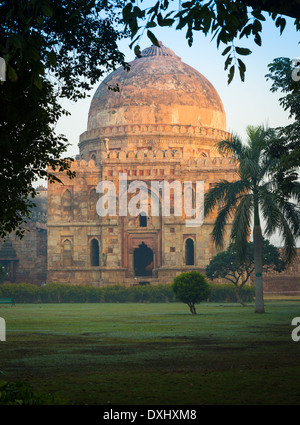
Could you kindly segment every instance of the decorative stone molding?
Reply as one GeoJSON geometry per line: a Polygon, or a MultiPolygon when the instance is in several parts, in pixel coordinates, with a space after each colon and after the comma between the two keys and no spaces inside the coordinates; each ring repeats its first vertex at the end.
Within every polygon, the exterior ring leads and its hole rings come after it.
{"type": "Polygon", "coordinates": [[[108,165],[111,161],[114,163],[128,163],[129,166],[132,161],[139,163],[142,160],[161,161],[178,160],[182,163],[190,167],[204,168],[211,167],[216,167],[225,168],[229,166],[231,168],[237,165],[235,158],[231,157],[205,157],[201,156],[197,158],[192,158],[184,159],[180,150],[169,149],[167,150],[161,150],[159,149],[154,151],[150,150],[124,151],[126,150],[116,151],[110,151],[106,158],[102,158],[102,165],[108,165]]]}
{"type": "Polygon", "coordinates": [[[93,139],[96,139],[102,136],[130,135],[132,134],[136,135],[140,135],[152,133],[155,133],[163,135],[176,134],[176,135],[180,134],[197,137],[202,136],[211,136],[214,138],[220,138],[225,139],[231,136],[228,132],[222,130],[209,127],[201,127],[189,125],[181,125],[157,124],[141,125],[133,124],[131,125],[125,125],[102,127],[87,131],[81,134],[80,138],[80,142],[93,139]]]}
{"type": "Polygon", "coordinates": [[[90,159],[89,161],[81,160],[74,160],[71,164],[71,169],[72,171],[76,170],[84,172],[97,171],[99,171],[99,169],[96,165],[94,159],[90,159]]]}

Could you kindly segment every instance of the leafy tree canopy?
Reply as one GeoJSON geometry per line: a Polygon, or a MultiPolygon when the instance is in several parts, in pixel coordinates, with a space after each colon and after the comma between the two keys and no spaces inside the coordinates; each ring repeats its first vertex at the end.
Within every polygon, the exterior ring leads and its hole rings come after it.
{"type": "Polygon", "coordinates": [[[71,158],[61,159],[68,146],[67,140],[64,136],[55,134],[55,126],[59,118],[68,112],[60,106],[59,98],[66,98],[74,101],[85,96],[88,89],[107,71],[119,65],[127,66],[122,55],[117,46],[117,42],[125,33],[117,28],[120,21],[118,14],[124,4],[122,0],[109,1],[105,0],[6,0],[0,2],[0,56],[6,60],[6,81],[0,82],[0,154],[1,162],[0,185],[0,238],[14,230],[20,237],[24,233],[23,222],[33,204],[28,198],[37,195],[32,183],[39,178],[47,177],[52,181],[57,179],[46,171],[47,166],[60,171],[66,170],[70,177],[74,176],[70,169],[71,158]]]}
{"type": "Polygon", "coordinates": [[[174,2],[169,0],[159,0],[150,6],[145,2],[136,3],[135,0],[130,0],[123,9],[123,18],[125,23],[130,29],[133,40],[131,46],[135,45],[135,53],[139,56],[139,46],[136,44],[146,29],[149,38],[153,44],[158,46],[158,41],[154,33],[157,26],[164,27],[170,27],[174,26],[177,30],[186,29],[186,38],[190,46],[192,45],[195,31],[201,32],[205,35],[211,34],[213,39],[215,38],[218,47],[222,44],[227,46],[221,54],[226,57],[225,62],[225,70],[228,70],[228,84],[232,81],[237,66],[241,79],[244,80],[246,67],[242,57],[251,54],[251,50],[235,43],[248,37],[253,38],[255,43],[260,47],[262,43],[262,35],[263,24],[266,19],[262,12],[266,11],[274,22],[275,26],[279,28],[280,34],[284,31],[286,24],[285,16],[295,18],[296,31],[300,30],[300,5],[298,0],[292,0],[288,2],[284,0],[249,0],[245,1],[237,0],[195,0],[174,2]]]}
{"type": "MultiPolygon", "coordinates": [[[[210,263],[207,265],[205,274],[209,279],[213,280],[221,278],[227,280],[235,285],[237,290],[237,299],[243,306],[244,304],[240,292],[240,290],[248,281],[254,270],[254,246],[253,242],[248,242],[245,256],[243,260],[239,259],[238,251],[235,244],[230,244],[226,250],[219,253],[211,259],[210,263]]],[[[271,270],[278,272],[283,271],[287,266],[280,256],[279,250],[267,240],[263,238],[263,249],[262,247],[263,258],[262,263],[264,272],[271,270]]]]}
{"type": "Polygon", "coordinates": [[[293,122],[285,127],[277,127],[273,140],[268,144],[267,153],[274,161],[274,168],[276,179],[280,182],[281,190],[288,195],[293,190],[293,182],[297,180],[299,176],[300,158],[300,66],[300,60],[295,62],[288,58],[282,57],[274,59],[268,66],[270,72],[266,75],[266,79],[272,81],[271,92],[281,92],[283,95],[279,100],[280,104],[288,113],[293,122]]]}

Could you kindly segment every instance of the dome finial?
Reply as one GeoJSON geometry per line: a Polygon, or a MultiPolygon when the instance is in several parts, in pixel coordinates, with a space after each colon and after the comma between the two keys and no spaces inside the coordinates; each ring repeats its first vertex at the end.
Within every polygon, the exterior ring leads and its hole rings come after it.
{"type": "Polygon", "coordinates": [[[163,45],[162,41],[159,41],[159,47],[155,45],[152,44],[150,47],[146,48],[140,52],[141,58],[150,57],[165,56],[175,58],[180,60],[180,59],[172,50],[168,48],[163,45]]]}

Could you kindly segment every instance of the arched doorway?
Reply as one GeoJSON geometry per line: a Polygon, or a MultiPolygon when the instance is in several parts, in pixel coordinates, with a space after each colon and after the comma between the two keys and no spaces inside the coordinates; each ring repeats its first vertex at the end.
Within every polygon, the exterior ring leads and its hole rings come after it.
{"type": "Polygon", "coordinates": [[[134,268],[135,276],[152,276],[153,264],[153,252],[143,241],[139,246],[139,247],[134,250],[134,268]]]}
{"type": "Polygon", "coordinates": [[[185,243],[185,261],[186,265],[194,265],[194,241],[190,238],[188,238],[185,243]]]}

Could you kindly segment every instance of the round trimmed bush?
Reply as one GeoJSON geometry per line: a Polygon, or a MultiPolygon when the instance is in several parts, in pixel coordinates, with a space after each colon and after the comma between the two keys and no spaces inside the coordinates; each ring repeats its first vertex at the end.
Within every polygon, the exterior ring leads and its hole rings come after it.
{"type": "Polygon", "coordinates": [[[195,304],[208,299],[211,291],[208,283],[206,279],[203,275],[196,271],[192,271],[188,272],[184,272],[177,276],[173,281],[172,288],[175,294],[177,299],[183,302],[188,305],[192,314],[196,314],[195,304]]]}

